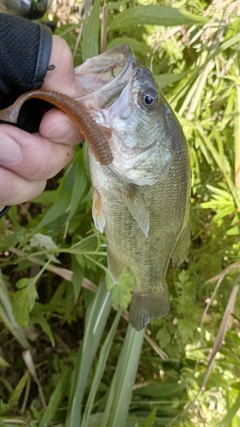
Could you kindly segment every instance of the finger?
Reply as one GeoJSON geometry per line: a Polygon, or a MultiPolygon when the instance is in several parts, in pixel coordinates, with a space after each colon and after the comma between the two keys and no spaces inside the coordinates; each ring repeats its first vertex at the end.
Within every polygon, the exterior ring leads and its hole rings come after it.
{"type": "Polygon", "coordinates": [[[70,118],[60,111],[54,109],[49,111],[44,115],[39,128],[39,132],[41,136],[53,142],[62,143],[72,145],[79,143],[84,139],[78,128],[70,119],[70,118]]]}
{"type": "Polygon", "coordinates": [[[72,158],[74,152],[73,147],[65,144],[60,144],[51,142],[37,134],[29,134],[24,131],[9,125],[0,125],[0,166],[9,170],[28,180],[32,181],[49,179],[58,173],[61,169],[67,165],[72,158]]]}
{"type": "Polygon", "coordinates": [[[54,66],[53,70],[50,69],[46,75],[42,89],[47,90],[55,91],[59,91],[73,97],[78,96],[76,95],[75,78],[72,55],[71,51],[68,45],[65,40],[58,36],[54,35],[52,42],[52,49],[50,58],[49,63],[49,67],[54,66]]]}
{"type": "Polygon", "coordinates": [[[3,168],[0,168],[0,182],[5,183],[5,184],[0,186],[0,195],[1,205],[0,210],[2,210],[4,206],[8,206],[17,204],[22,203],[31,199],[38,196],[44,189],[46,185],[46,180],[36,181],[29,181],[15,174],[11,171],[7,170],[3,168]]]}

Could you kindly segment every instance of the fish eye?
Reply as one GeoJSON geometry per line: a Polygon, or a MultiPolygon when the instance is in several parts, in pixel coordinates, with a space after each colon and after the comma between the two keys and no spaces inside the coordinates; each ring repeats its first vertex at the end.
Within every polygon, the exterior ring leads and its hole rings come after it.
{"type": "Polygon", "coordinates": [[[157,91],[150,89],[149,90],[145,90],[141,95],[141,102],[144,107],[149,110],[153,109],[157,104],[158,102],[158,95],[157,91]]]}

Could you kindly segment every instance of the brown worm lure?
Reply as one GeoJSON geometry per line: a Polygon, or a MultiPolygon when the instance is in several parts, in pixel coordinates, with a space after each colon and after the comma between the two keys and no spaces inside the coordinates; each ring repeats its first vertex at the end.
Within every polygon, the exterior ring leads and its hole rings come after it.
{"type": "Polygon", "coordinates": [[[102,165],[107,165],[113,162],[113,156],[107,140],[106,139],[101,130],[86,108],[84,104],[62,93],[51,91],[33,90],[22,95],[10,106],[0,111],[0,120],[2,120],[11,123],[17,123],[19,113],[24,102],[31,98],[37,98],[46,101],[50,103],[68,115],[77,126],[80,131],[87,140],[90,148],[98,161],[102,165]]]}

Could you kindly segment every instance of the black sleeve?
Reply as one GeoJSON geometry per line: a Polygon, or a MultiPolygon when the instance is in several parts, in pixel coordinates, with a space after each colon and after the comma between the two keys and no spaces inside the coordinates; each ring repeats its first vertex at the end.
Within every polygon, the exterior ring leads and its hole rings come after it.
{"type": "MultiPolygon", "coordinates": [[[[52,46],[52,31],[46,26],[40,25],[23,18],[6,14],[0,14],[0,109],[10,106],[21,94],[30,90],[40,88],[44,82],[44,78],[47,73],[52,46]]],[[[21,109],[17,125],[20,128],[32,133],[38,131],[39,124],[44,113],[50,106],[43,102],[35,99],[33,99],[26,102],[21,109]]]]}
{"type": "MultiPolygon", "coordinates": [[[[52,45],[52,32],[47,26],[39,25],[20,17],[0,13],[0,110],[10,105],[17,99],[20,94],[30,90],[39,88],[43,85],[44,79],[48,69],[52,45]]],[[[39,100],[34,99],[25,103],[22,107],[17,126],[29,132],[33,132],[37,131],[41,118],[44,113],[44,109],[35,102],[39,100]]],[[[0,213],[0,218],[10,209],[7,205],[0,213]]]]}
{"type": "Polygon", "coordinates": [[[5,14],[0,14],[0,103],[1,109],[6,97],[11,98],[14,93],[16,94],[15,98],[20,94],[29,90],[38,88],[42,86],[48,67],[52,44],[52,34],[50,29],[46,26],[36,24],[23,18],[5,14]]]}

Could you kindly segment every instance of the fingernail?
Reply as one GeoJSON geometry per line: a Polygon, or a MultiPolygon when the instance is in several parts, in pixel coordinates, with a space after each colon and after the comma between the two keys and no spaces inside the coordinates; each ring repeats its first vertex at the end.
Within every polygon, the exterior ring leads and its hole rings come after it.
{"type": "Polygon", "coordinates": [[[17,142],[4,132],[0,132],[0,162],[6,164],[13,164],[17,162],[21,159],[22,155],[22,151],[20,146],[19,146],[17,142]]]}
{"type": "Polygon", "coordinates": [[[48,130],[48,132],[43,136],[46,138],[52,140],[50,141],[59,142],[64,142],[68,140],[73,134],[74,130],[72,126],[69,122],[63,120],[58,122],[58,123],[48,130]]]}

